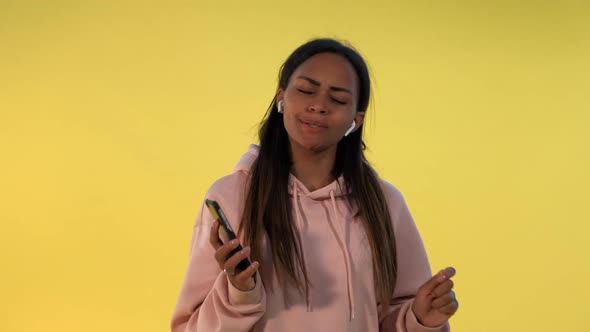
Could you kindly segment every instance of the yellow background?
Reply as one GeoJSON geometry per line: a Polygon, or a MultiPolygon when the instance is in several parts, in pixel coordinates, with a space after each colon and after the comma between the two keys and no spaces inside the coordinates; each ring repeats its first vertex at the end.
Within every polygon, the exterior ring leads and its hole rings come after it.
{"type": "Polygon", "coordinates": [[[255,129],[273,95],[280,64],[294,48],[311,38],[326,36],[350,40],[367,59],[375,79],[374,100],[366,129],[369,156],[382,176],[404,192],[428,249],[434,271],[451,264],[457,268],[456,289],[462,306],[452,321],[453,331],[590,331],[589,203],[590,135],[590,7],[586,1],[390,1],[219,2],[181,1],[0,1],[0,266],[0,331],[166,331],[185,271],[192,225],[206,189],[216,179],[226,174],[255,137],[255,129]]]}

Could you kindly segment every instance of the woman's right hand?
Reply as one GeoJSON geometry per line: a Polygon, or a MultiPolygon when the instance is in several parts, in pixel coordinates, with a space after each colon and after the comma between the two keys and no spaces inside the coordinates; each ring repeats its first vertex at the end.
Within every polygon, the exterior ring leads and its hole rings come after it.
{"type": "Polygon", "coordinates": [[[224,244],[222,242],[219,238],[219,222],[215,221],[211,227],[210,238],[210,243],[216,251],[214,256],[221,269],[224,270],[229,280],[233,285],[235,287],[241,291],[249,291],[255,288],[255,284],[254,273],[258,270],[259,262],[252,262],[250,266],[245,270],[237,273],[236,268],[239,262],[245,258],[249,258],[250,252],[250,247],[246,247],[242,250],[229,257],[232,250],[239,246],[239,241],[235,239],[224,244]]]}

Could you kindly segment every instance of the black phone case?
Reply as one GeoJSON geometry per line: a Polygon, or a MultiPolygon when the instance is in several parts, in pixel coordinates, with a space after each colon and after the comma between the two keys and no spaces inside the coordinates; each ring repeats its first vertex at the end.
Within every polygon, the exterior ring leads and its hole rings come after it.
{"type": "MultiPolygon", "coordinates": [[[[232,228],[222,210],[217,202],[213,200],[206,199],[205,202],[211,213],[213,217],[224,229],[228,235],[229,239],[232,240],[237,238],[232,228]]],[[[243,260],[239,262],[236,268],[237,269],[236,274],[248,268],[252,264],[248,258],[244,258],[243,260]]],[[[242,250],[241,243],[227,256],[229,257],[242,250]]]]}

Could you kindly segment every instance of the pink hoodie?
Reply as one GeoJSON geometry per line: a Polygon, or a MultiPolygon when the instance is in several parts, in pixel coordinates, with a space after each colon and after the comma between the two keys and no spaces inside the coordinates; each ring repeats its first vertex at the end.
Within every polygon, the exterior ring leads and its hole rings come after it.
{"type": "MultiPolygon", "coordinates": [[[[289,181],[289,193],[293,200],[294,220],[300,233],[305,262],[311,284],[308,296],[301,296],[295,289],[281,288],[274,272],[271,254],[266,237],[262,244],[263,252],[255,289],[244,292],[233,287],[214,259],[214,251],[209,242],[210,227],[214,221],[203,203],[195,223],[187,272],[171,322],[171,332],[250,331],[323,331],[391,331],[404,332],[449,331],[448,324],[435,328],[428,328],[419,324],[410,308],[417,289],[432,276],[424,247],[420,236],[401,193],[389,183],[382,181],[383,189],[388,202],[395,232],[398,260],[397,282],[388,314],[380,325],[370,249],[355,207],[346,202],[342,178],[323,188],[311,192],[292,174],[289,181]]],[[[258,153],[258,146],[252,145],[234,169],[233,173],[216,181],[208,191],[207,197],[218,201],[236,232],[244,209],[246,179],[250,168],[258,153]]]]}

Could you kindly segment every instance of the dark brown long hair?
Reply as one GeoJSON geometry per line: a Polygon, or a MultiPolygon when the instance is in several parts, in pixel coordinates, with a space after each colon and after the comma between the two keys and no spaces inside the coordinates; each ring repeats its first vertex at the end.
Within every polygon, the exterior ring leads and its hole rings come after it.
{"type": "MultiPolygon", "coordinates": [[[[260,151],[252,167],[247,190],[244,214],[240,228],[246,244],[251,247],[253,260],[260,258],[260,242],[264,231],[268,236],[275,271],[282,287],[291,284],[307,294],[309,287],[309,280],[303,259],[299,234],[292,220],[292,206],[288,191],[288,183],[291,166],[290,145],[281,114],[277,110],[275,96],[261,123],[259,130],[260,151]]],[[[342,139],[338,144],[333,174],[335,178],[343,176],[350,203],[358,206],[360,215],[371,249],[377,297],[382,306],[382,312],[386,311],[395,286],[397,267],[394,231],[386,200],[377,175],[364,156],[365,145],[362,139],[362,125],[358,130],[342,139]]],[[[316,39],[302,45],[291,54],[281,68],[279,78],[279,88],[286,89],[291,76],[298,66],[315,54],[328,52],[343,56],[352,64],[358,77],[359,85],[359,94],[357,111],[366,112],[370,98],[370,80],[367,65],[361,56],[352,48],[332,39],[316,39]]]]}

